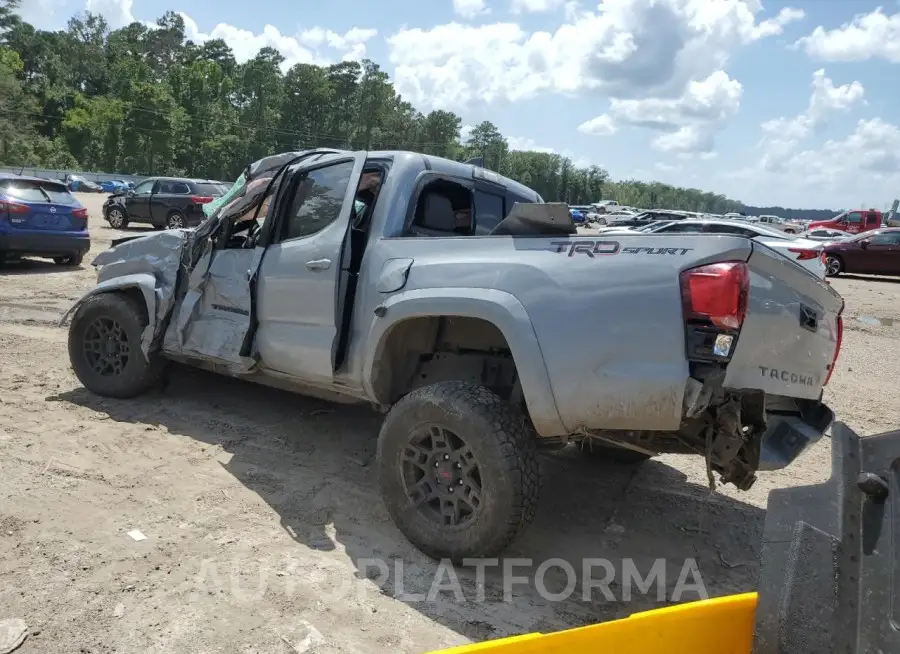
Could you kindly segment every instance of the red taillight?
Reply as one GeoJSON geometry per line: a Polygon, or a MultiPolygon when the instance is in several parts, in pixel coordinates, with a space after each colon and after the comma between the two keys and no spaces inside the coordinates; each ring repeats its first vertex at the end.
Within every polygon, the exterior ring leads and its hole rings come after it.
{"type": "Polygon", "coordinates": [[[836,367],[836,363],[842,346],[843,328],[843,321],[842,316],[838,315],[836,322],[836,339],[834,355],[823,385],[827,385],[836,367]]]}
{"type": "Polygon", "coordinates": [[[79,208],[73,209],[72,214],[73,217],[77,218],[88,219],[88,213],[86,208],[79,208]]]}
{"type": "Polygon", "coordinates": [[[191,201],[196,204],[204,204],[209,203],[213,201],[213,197],[209,196],[192,196],[191,201]]]}
{"type": "Polygon", "coordinates": [[[749,291],[749,272],[745,262],[725,262],[707,265],[684,271],[680,275],[684,316],[686,320],[707,320],[717,327],[731,330],[740,328],[746,313],[749,291]]]}
{"type": "Polygon", "coordinates": [[[797,255],[797,260],[809,260],[814,259],[820,256],[818,250],[813,250],[798,248],[788,248],[788,251],[797,255]]]}
{"type": "Polygon", "coordinates": [[[0,211],[5,211],[11,214],[25,214],[32,210],[28,206],[8,201],[0,201],[0,211]]]}

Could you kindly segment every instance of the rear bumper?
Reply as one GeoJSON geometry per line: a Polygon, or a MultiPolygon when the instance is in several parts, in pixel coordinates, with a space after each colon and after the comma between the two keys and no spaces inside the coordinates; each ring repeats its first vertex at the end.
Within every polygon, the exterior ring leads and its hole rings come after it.
{"type": "Polygon", "coordinates": [[[89,234],[71,233],[58,233],[22,231],[0,233],[0,252],[8,254],[39,256],[57,256],[84,255],[90,248],[90,238],[89,234]]]}
{"type": "Polygon", "coordinates": [[[829,429],[835,418],[833,411],[826,405],[820,402],[809,400],[800,400],[800,413],[766,412],[766,432],[761,436],[759,470],[765,471],[785,468],[798,458],[802,453],[821,439],[825,431],[829,429]]]}

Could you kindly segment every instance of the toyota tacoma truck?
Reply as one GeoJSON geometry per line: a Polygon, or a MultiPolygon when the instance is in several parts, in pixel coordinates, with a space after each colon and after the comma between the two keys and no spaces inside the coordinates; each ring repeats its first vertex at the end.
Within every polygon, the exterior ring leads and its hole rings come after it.
{"type": "Polygon", "coordinates": [[[319,149],[272,156],[249,165],[230,191],[207,207],[208,217],[199,227],[125,238],[97,256],[98,283],[68,311],[70,363],[82,385],[101,396],[127,398],[158,388],[169,359],[224,374],[336,401],[370,403],[386,414],[377,442],[378,481],[388,511],[403,535],[429,556],[455,560],[499,554],[533,518],[540,484],[538,449],[574,442],[592,453],[637,460],[672,451],[705,457],[709,477],[747,490],[759,471],[786,467],[830,426],[834,415],[821,401],[841,345],[843,299],[820,279],[761,244],[740,236],[695,234],[579,236],[565,204],[545,203],[535,191],[481,167],[410,152],[355,152],[319,149]]]}

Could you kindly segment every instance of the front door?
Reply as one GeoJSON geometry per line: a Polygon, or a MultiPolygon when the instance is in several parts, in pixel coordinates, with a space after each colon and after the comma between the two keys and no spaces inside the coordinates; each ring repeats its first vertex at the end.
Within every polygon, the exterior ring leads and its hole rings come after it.
{"type": "Polygon", "coordinates": [[[874,274],[895,275],[900,274],[900,232],[884,232],[873,236],[869,239],[865,256],[867,260],[866,271],[860,271],[874,274]]]}
{"type": "Polygon", "coordinates": [[[300,168],[287,183],[278,202],[278,216],[271,243],[265,251],[256,282],[256,321],[255,345],[262,366],[317,384],[329,384],[333,379],[333,352],[340,323],[338,293],[344,250],[358,183],[365,163],[366,152],[327,155],[314,163],[300,168]]]}
{"type": "Polygon", "coordinates": [[[857,234],[864,230],[864,216],[862,212],[857,211],[853,211],[848,213],[846,218],[847,222],[846,230],[848,233],[857,234]]]}
{"type": "Polygon", "coordinates": [[[150,222],[150,202],[153,189],[157,180],[146,180],[136,186],[133,192],[126,199],[126,208],[129,218],[135,221],[142,222],[150,222]]]}

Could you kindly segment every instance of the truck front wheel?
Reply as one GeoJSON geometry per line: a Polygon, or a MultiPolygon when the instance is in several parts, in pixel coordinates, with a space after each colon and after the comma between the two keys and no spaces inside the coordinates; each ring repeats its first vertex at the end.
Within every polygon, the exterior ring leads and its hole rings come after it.
{"type": "Polygon", "coordinates": [[[466,558],[490,557],[499,554],[531,521],[535,512],[540,486],[540,472],[534,439],[527,433],[523,417],[493,392],[481,386],[463,382],[442,382],[414,390],[398,402],[388,414],[379,435],[377,457],[380,489],[388,511],[398,528],[414,545],[428,556],[460,562],[466,558]]]}
{"type": "Polygon", "coordinates": [[[69,330],[68,347],[71,365],[77,377],[86,389],[101,396],[116,398],[128,398],[136,396],[149,389],[161,379],[165,361],[157,354],[151,354],[149,361],[141,350],[141,337],[148,323],[145,309],[129,296],[118,293],[102,293],[88,298],[76,311],[69,330]]]}

